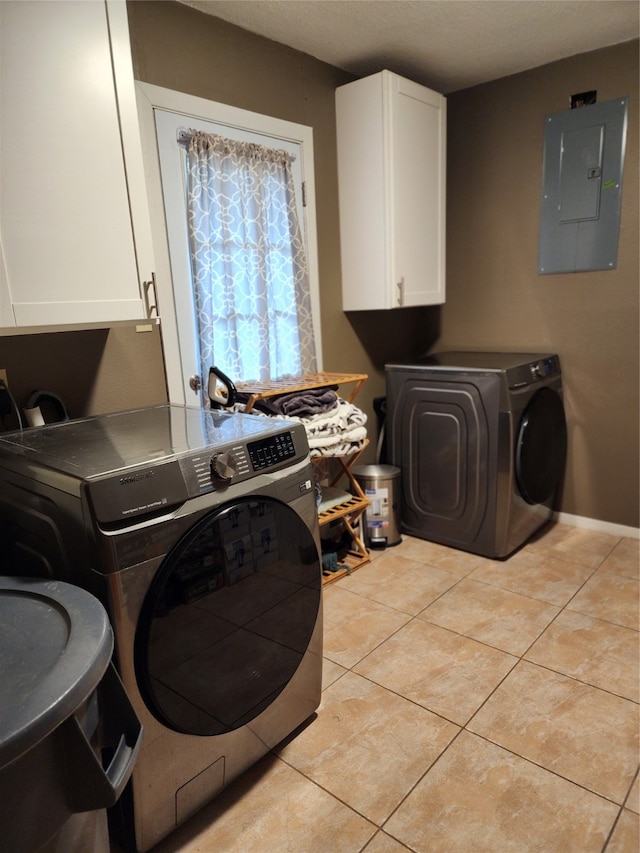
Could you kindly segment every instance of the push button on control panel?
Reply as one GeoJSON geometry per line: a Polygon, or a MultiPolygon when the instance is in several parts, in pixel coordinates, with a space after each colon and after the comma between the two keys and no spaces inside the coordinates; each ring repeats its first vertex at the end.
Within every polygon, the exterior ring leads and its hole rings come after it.
{"type": "Polygon", "coordinates": [[[250,442],[247,446],[252,466],[255,471],[267,469],[277,464],[296,455],[292,436],[290,432],[286,432],[281,434],[263,439],[259,441],[250,442]]]}

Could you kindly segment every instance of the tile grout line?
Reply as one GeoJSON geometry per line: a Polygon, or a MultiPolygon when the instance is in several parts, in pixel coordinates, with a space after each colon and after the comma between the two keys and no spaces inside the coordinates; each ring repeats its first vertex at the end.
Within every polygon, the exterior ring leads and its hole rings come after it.
{"type": "MultiPolygon", "coordinates": [[[[621,804],[616,801],[554,771],[493,741],[489,738],[472,731],[468,727],[480,710],[503,684],[521,662],[540,668],[572,681],[603,692],[625,701],[630,701],[635,705],[634,700],[581,680],[576,677],[543,665],[527,660],[526,656],[549,628],[553,625],[563,612],[576,613],[609,625],[624,629],[626,626],[577,610],[571,610],[567,607],[599,570],[621,540],[617,541],[611,548],[609,552],[596,567],[585,566],[590,572],[564,604],[555,606],[553,602],[548,602],[523,593],[512,593],[541,603],[558,607],[558,611],[549,622],[521,654],[516,654],[443,626],[433,622],[421,615],[433,604],[456,587],[476,569],[472,569],[462,577],[456,576],[456,580],[450,587],[439,594],[422,610],[417,613],[409,613],[397,607],[378,601],[366,594],[348,589],[362,598],[409,617],[407,622],[395,630],[387,637],[378,643],[361,658],[343,671],[333,684],[340,680],[346,672],[350,672],[391,693],[439,717],[449,723],[456,726],[458,730],[452,739],[405,794],[400,801],[384,820],[377,827],[376,833],[367,841],[362,850],[366,848],[376,836],[378,832],[383,832],[391,838],[396,838],[392,834],[387,832],[384,828],[392,817],[401,807],[416,788],[434,768],[464,731],[510,753],[521,760],[546,772],[600,799],[610,803],[618,808],[617,816],[613,822],[602,850],[604,852],[611,839],[629,798],[637,773],[630,785],[621,804]],[[460,637],[509,655],[515,659],[513,664],[467,721],[462,725],[435,711],[375,681],[370,677],[354,672],[354,668],[364,661],[375,651],[379,649],[383,644],[417,620],[423,622],[460,637]]],[[[481,584],[509,592],[514,592],[497,585],[478,580],[481,584]]],[[[438,566],[432,568],[442,571],[448,571],[438,566]]],[[[425,562],[424,567],[428,568],[432,565],[425,562]]],[[[370,824],[374,822],[362,815],[370,824]]],[[[357,811],[346,803],[343,804],[351,809],[357,811]]],[[[405,843],[400,839],[396,839],[401,844],[405,843]]],[[[333,664],[337,663],[328,658],[333,664]]]]}

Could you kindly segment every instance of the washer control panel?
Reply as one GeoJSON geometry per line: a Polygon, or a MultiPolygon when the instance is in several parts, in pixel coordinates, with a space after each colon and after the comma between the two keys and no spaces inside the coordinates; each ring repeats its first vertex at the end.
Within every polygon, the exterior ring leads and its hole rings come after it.
{"type": "Polygon", "coordinates": [[[226,484],[231,482],[237,474],[244,474],[248,472],[247,452],[253,471],[262,471],[294,457],[296,453],[291,432],[287,431],[280,434],[247,443],[246,449],[242,446],[215,454],[210,459],[210,470],[213,481],[226,484]]]}
{"type": "Polygon", "coordinates": [[[300,444],[296,450],[296,442],[292,431],[284,430],[281,432],[251,441],[224,446],[216,450],[212,448],[181,459],[179,464],[190,496],[207,493],[213,490],[239,482],[264,471],[278,467],[293,461],[301,455],[300,444]]]}
{"type": "Polygon", "coordinates": [[[247,448],[254,471],[260,471],[271,467],[295,456],[295,449],[291,432],[287,431],[280,434],[248,443],[247,448]]]}
{"type": "Polygon", "coordinates": [[[309,450],[304,426],[288,422],[287,427],[261,423],[253,419],[246,421],[238,416],[234,418],[227,417],[214,426],[218,432],[225,428],[227,433],[240,432],[229,440],[216,442],[212,431],[211,440],[203,446],[190,452],[172,455],[91,478],[86,486],[96,519],[102,523],[114,523],[129,518],[163,512],[192,498],[196,498],[218,490],[222,491],[264,473],[270,474],[308,459],[309,450]]]}

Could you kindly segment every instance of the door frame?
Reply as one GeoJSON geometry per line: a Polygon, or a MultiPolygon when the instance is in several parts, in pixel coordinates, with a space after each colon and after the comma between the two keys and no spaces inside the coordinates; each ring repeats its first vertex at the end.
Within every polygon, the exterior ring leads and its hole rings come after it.
{"type": "Polygon", "coordinates": [[[154,108],[271,136],[300,143],[302,152],[302,176],[305,187],[306,204],[302,212],[305,222],[307,257],[318,370],[322,370],[321,334],[313,141],[312,128],[135,80],[136,97],[142,143],[156,270],[156,298],[161,324],[168,402],[191,405],[200,405],[200,393],[194,391],[192,396],[186,394],[182,367],[183,355],[176,312],[176,300],[181,297],[173,282],[163,200],[162,184],[154,115],[154,108]]]}

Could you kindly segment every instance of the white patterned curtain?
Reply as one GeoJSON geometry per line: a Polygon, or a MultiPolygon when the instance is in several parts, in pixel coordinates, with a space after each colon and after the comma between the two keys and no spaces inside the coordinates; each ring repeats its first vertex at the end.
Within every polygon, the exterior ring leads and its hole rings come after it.
{"type": "Polygon", "coordinates": [[[215,365],[235,381],[268,381],[317,371],[307,261],[296,208],[291,163],[294,157],[285,151],[233,140],[199,131],[192,131],[188,151],[188,181],[189,233],[200,347],[201,370],[205,384],[210,366],[215,365]]]}

